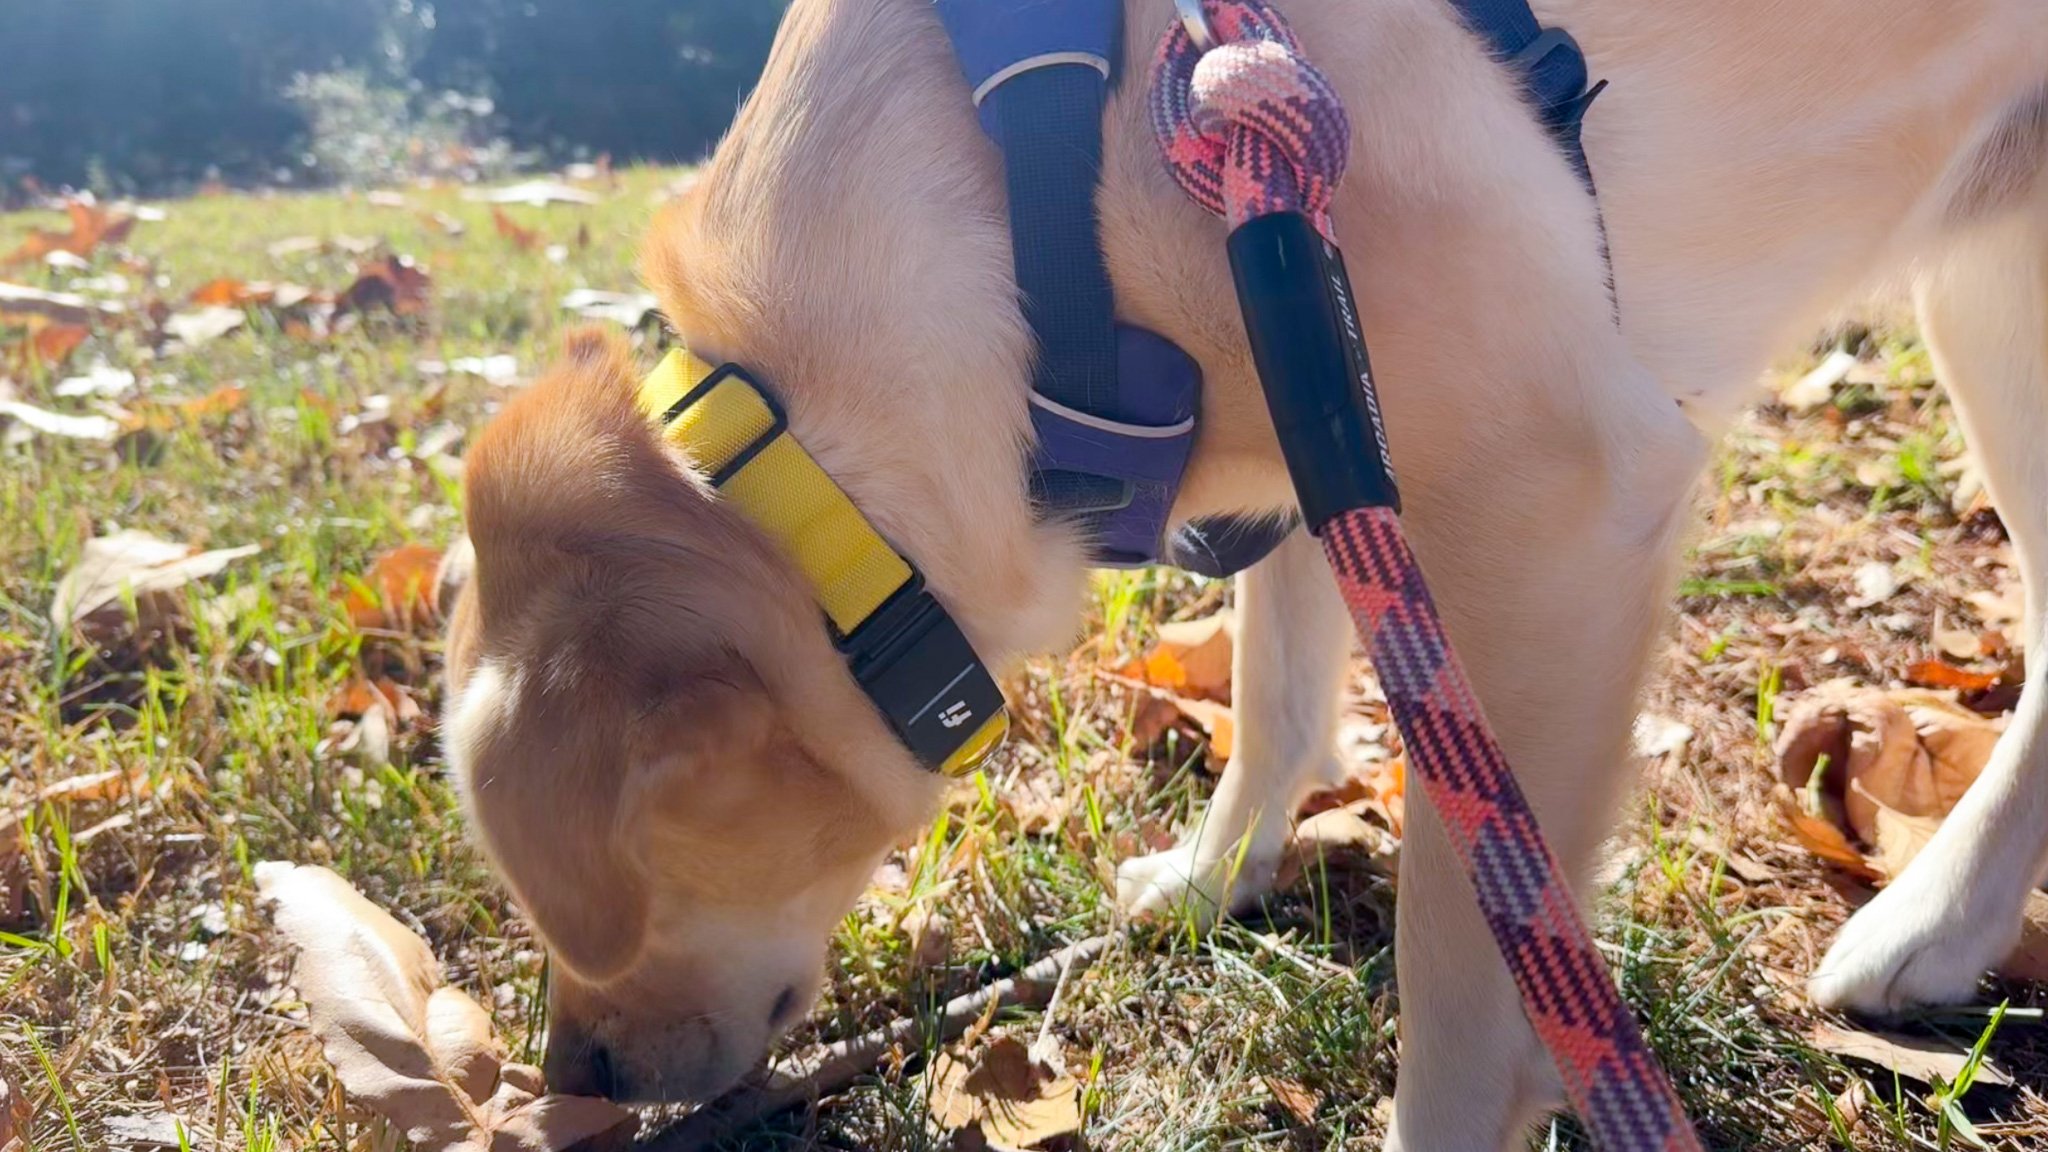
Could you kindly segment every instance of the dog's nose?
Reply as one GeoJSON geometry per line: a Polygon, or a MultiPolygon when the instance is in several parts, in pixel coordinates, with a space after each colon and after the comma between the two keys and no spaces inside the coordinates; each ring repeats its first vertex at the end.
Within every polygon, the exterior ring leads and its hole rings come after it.
{"type": "Polygon", "coordinates": [[[551,1030],[544,1063],[544,1074],[550,1091],[558,1094],[618,1098],[623,1089],[611,1050],[607,1045],[579,1033],[551,1030]]]}

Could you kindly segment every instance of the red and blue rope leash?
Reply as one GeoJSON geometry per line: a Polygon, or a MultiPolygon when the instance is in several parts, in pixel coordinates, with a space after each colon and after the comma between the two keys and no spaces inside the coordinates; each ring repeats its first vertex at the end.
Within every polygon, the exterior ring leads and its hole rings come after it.
{"type": "Polygon", "coordinates": [[[1216,44],[1199,46],[1187,28],[1176,25],[1160,48],[1153,78],[1153,120],[1165,161],[1188,194],[1231,225],[1233,262],[1262,376],[1308,521],[1318,534],[1404,738],[1410,763],[1470,875],[1481,910],[1522,996],[1526,1016],[1555,1063],[1575,1111],[1607,1152],[1695,1152],[1701,1147],[1670,1084],[1630,1015],[1453,650],[1404,534],[1351,295],[1335,245],[1329,212],[1349,159],[1351,132],[1344,106],[1328,79],[1308,62],[1286,22],[1265,0],[1207,0],[1205,10],[1216,44]],[[1300,394],[1318,389],[1341,398],[1365,418],[1349,433],[1329,433],[1342,414],[1300,394]],[[1321,464],[1340,451],[1363,481],[1333,488],[1321,464]],[[1296,451],[1299,440],[1319,438],[1323,447],[1296,451]]]}

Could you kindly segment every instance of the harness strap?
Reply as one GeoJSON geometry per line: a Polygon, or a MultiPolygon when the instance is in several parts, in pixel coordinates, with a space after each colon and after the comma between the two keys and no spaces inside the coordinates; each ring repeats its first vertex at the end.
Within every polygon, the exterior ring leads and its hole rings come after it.
{"type": "Polygon", "coordinates": [[[1588,62],[1578,43],[1564,29],[1544,28],[1526,0],[1451,0],[1474,33],[1485,39],[1501,63],[1520,76],[1542,122],[1564,150],[1573,167],[1590,189],[1594,180],[1582,141],[1583,119],[1605,86],[1605,81],[1592,85],[1588,62]]]}
{"type": "Polygon", "coordinates": [[[938,0],[936,5],[973,93],[984,130],[1003,154],[1016,277],[1024,312],[1038,343],[1031,416],[1037,441],[1031,482],[1033,499],[1045,512],[1077,521],[1088,535],[1094,562],[1105,567],[1139,567],[1162,558],[1207,575],[1224,576],[1249,566],[1276,547],[1293,525],[1277,518],[1223,519],[1192,523],[1168,542],[1165,529],[1194,444],[1202,379],[1199,367],[1182,349],[1156,334],[1115,321],[1115,296],[1100,241],[1096,201],[1102,173],[1102,121],[1121,51],[1123,14],[1121,0],[938,0]]]}

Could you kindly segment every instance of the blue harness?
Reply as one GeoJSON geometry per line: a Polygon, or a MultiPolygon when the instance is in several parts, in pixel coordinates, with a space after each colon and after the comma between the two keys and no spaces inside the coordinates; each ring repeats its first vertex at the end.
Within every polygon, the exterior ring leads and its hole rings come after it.
{"type": "MultiPolygon", "coordinates": [[[[1122,56],[1123,0],[934,0],[971,88],[983,127],[1004,157],[1016,275],[1025,314],[1039,345],[1031,402],[1037,445],[1031,482],[1033,498],[1046,515],[1076,521],[1087,531],[1096,565],[1129,568],[1163,562],[1218,578],[1243,570],[1272,552],[1297,525],[1292,517],[1235,516],[1196,521],[1169,535],[1169,516],[1196,438],[1202,377],[1199,365],[1178,346],[1154,333],[1118,322],[1094,204],[1102,176],[1103,116],[1122,56]]],[[[1567,33],[1542,27],[1524,0],[1450,0],[1501,61],[1520,75],[1534,108],[1590,190],[1591,175],[1579,137],[1583,116],[1602,86],[1589,87],[1586,58],[1567,33]]]]}

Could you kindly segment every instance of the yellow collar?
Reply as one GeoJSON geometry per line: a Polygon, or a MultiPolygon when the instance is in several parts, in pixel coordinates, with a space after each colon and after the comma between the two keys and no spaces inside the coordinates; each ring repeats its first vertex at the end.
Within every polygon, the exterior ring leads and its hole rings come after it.
{"type": "Polygon", "coordinates": [[[677,349],[639,387],[639,405],[668,443],[685,453],[732,505],[790,556],[809,584],[854,675],[895,731],[925,765],[952,777],[971,774],[1007,735],[1007,715],[999,688],[954,622],[930,595],[913,565],[892,548],[847,496],[789,433],[783,412],[766,390],[735,364],[716,367],[677,349]]]}

